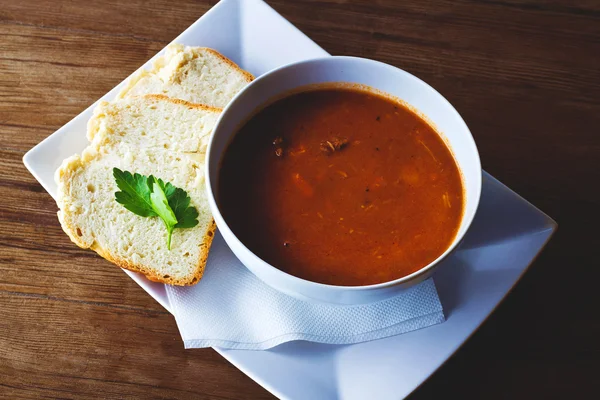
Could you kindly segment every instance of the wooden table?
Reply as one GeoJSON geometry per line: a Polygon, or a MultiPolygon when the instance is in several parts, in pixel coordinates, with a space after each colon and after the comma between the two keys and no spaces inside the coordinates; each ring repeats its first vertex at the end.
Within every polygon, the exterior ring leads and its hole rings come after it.
{"type": "MultiPolygon", "coordinates": [[[[592,0],[404,1],[271,1],[272,6],[332,54],[355,55],[379,60],[401,67],[430,83],[451,101],[467,121],[478,143],[484,168],[558,221],[559,232],[511,295],[471,340],[415,394],[412,399],[450,398],[477,399],[588,398],[600,388],[591,384],[598,370],[600,325],[598,317],[598,282],[590,276],[599,269],[600,181],[600,2],[592,0]]],[[[143,0],[92,2],[81,0],[3,0],[0,9],[0,398],[161,398],[256,399],[273,397],[210,349],[184,350],[173,318],[126,275],[91,252],[74,247],[56,221],[56,204],[21,164],[23,154],[112,88],[210,8],[215,1],[143,0]]]]}

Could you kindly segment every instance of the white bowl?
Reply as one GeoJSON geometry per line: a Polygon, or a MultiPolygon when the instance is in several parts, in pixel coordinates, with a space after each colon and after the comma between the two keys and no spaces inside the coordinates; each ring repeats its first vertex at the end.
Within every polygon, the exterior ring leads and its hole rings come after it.
{"type": "Polygon", "coordinates": [[[468,127],[458,113],[446,99],[426,83],[401,69],[376,61],[352,57],[327,57],[290,64],[274,70],[258,78],[241,91],[224,110],[217,123],[208,146],[206,172],[209,204],[217,225],[223,237],[233,252],[247,268],[268,285],[284,293],[305,300],[346,305],[367,303],[382,300],[393,296],[407,287],[422,281],[431,275],[440,261],[453,251],[462,239],[471,224],[479,203],[481,188],[481,167],[477,148],[468,127]],[[461,171],[465,190],[465,209],[459,230],[453,242],[445,252],[427,266],[405,277],[384,283],[364,286],[337,286],[311,282],[286,273],[270,265],[258,257],[237,238],[225,221],[219,209],[217,198],[219,170],[224,152],[242,124],[258,111],[276,99],[305,86],[334,82],[346,82],[365,85],[403,100],[427,118],[444,138],[451,149],[461,171]]]}

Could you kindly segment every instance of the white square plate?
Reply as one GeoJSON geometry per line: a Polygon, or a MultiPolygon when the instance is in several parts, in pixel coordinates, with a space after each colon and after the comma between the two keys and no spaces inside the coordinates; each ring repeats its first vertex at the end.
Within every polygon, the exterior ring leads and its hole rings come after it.
{"type": "MultiPolygon", "coordinates": [[[[489,175],[484,173],[482,200],[477,216],[459,251],[440,268],[434,279],[448,319],[445,323],[403,335],[355,345],[338,346],[299,342],[287,343],[266,352],[215,349],[241,370],[278,397],[292,399],[398,399],[407,396],[451,356],[489,315],[514,285],[549,239],[556,228],[554,221],[489,175]]],[[[256,76],[288,63],[311,58],[326,56],[326,52],[261,0],[223,0],[174,40],[187,45],[213,47],[256,76]]],[[[87,121],[91,116],[94,104],[31,150],[24,157],[25,166],[52,196],[57,195],[53,175],[63,159],[75,153],[80,153],[88,143],[85,135],[87,121]]],[[[171,311],[164,285],[148,281],[142,275],[125,271],[164,307],[171,311]]],[[[111,100],[121,87],[122,83],[100,99],[111,100]]],[[[151,65],[150,59],[144,67],[151,65]]]]}

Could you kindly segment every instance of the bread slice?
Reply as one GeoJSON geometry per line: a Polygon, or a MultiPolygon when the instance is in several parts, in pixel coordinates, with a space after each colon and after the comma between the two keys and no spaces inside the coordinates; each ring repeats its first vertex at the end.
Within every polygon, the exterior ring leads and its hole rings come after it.
{"type": "Polygon", "coordinates": [[[81,154],[66,159],[56,173],[58,188],[57,203],[59,207],[58,217],[64,230],[75,244],[83,248],[91,248],[103,257],[123,268],[143,273],[151,280],[176,285],[196,284],[202,276],[215,228],[206,197],[203,163],[196,158],[202,154],[205,139],[210,133],[220,110],[159,96],[146,96],[119,100],[112,103],[101,103],[89,124],[91,143],[81,154]],[[115,201],[114,194],[118,189],[113,176],[113,167],[145,175],[153,175],[185,190],[191,198],[191,204],[199,211],[198,224],[193,229],[174,229],[170,251],[166,248],[167,230],[159,217],[144,218],[132,213],[115,201]]]}
{"type": "Polygon", "coordinates": [[[139,97],[133,97],[112,102],[102,102],[95,108],[93,116],[88,122],[87,138],[98,146],[117,143],[127,143],[130,147],[145,148],[160,148],[167,150],[203,156],[206,151],[209,137],[222,109],[201,104],[194,104],[178,99],[173,99],[163,95],[147,95],[139,97]]]}
{"type": "Polygon", "coordinates": [[[123,98],[148,94],[160,94],[194,103],[204,104],[222,108],[245,86],[253,80],[253,76],[216,51],[208,48],[196,47],[185,47],[179,44],[172,44],[167,47],[165,54],[157,59],[150,70],[140,70],[130,78],[125,88],[119,93],[118,97],[123,98]]]}

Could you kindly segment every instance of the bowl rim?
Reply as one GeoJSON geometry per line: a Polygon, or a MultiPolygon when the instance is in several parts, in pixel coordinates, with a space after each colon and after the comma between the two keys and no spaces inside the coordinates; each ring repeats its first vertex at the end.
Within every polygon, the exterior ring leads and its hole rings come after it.
{"type": "MultiPolygon", "coordinates": [[[[217,120],[209,138],[205,160],[205,174],[207,195],[210,209],[219,230],[223,230],[236,241],[238,245],[245,249],[255,264],[267,269],[279,278],[301,285],[308,285],[319,288],[341,292],[350,291],[354,292],[381,289],[403,284],[407,284],[430,272],[452,253],[463,240],[471,225],[476,214],[480,201],[482,188],[481,163],[478,149],[470,129],[462,117],[455,108],[445,97],[429,84],[405,70],[376,60],[352,56],[326,56],[289,63],[274,69],[256,78],[235,95],[223,110],[217,120]],[[348,286],[334,285],[316,282],[301,278],[283,271],[270,264],[259,257],[243,243],[231,229],[222,215],[213,190],[213,183],[210,178],[211,168],[212,148],[219,128],[231,109],[252,87],[278,73],[283,70],[306,64],[319,63],[332,63],[341,60],[376,65],[381,68],[386,68],[406,77],[415,80],[431,90],[438,96],[441,103],[448,107],[450,111],[465,128],[467,135],[467,145],[471,147],[475,156],[476,168],[480,172],[475,195],[472,201],[475,205],[475,211],[470,215],[463,215],[461,226],[464,222],[465,229],[462,234],[457,234],[452,243],[444,252],[433,261],[411,274],[389,281],[374,284],[358,286],[348,286]]],[[[262,109],[270,104],[269,98],[257,108],[246,113],[246,117],[262,109]]],[[[244,266],[252,271],[245,263],[240,260],[244,266]]],[[[386,93],[384,89],[380,91],[386,93]]]]}

